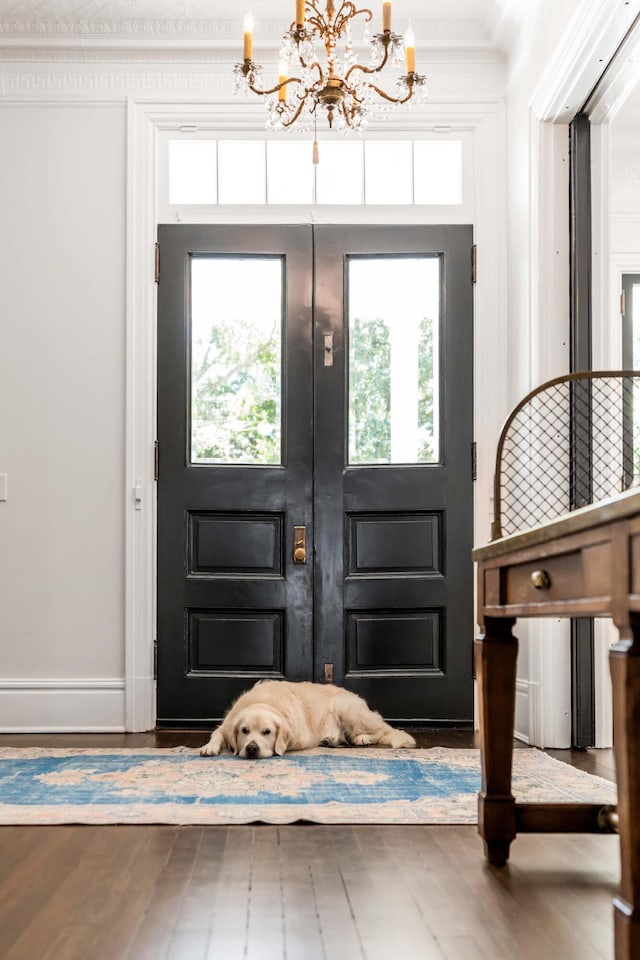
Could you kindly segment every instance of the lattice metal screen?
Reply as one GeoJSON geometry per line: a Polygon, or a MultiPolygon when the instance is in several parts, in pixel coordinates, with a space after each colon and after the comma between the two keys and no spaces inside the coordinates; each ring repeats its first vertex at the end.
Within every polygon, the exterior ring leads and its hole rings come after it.
{"type": "Polygon", "coordinates": [[[494,483],[494,508],[493,539],[512,534],[547,521],[576,508],[606,499],[640,482],[640,371],[604,371],[606,372],[573,374],[549,381],[530,393],[513,411],[503,428],[498,446],[494,483]]]}

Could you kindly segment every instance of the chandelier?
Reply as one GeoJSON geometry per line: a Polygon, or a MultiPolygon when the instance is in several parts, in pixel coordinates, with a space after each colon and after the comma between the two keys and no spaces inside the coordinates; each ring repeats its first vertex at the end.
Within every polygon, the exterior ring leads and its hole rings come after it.
{"type": "Polygon", "coordinates": [[[244,42],[243,62],[235,65],[235,88],[267,97],[267,128],[274,130],[294,127],[299,130],[308,130],[317,125],[318,114],[324,115],[329,127],[347,131],[364,129],[371,117],[381,116],[408,103],[417,94],[416,101],[426,98],[426,78],[416,73],[414,33],[409,26],[405,39],[391,30],[392,2],[382,2],[382,32],[370,36],[365,26],[365,38],[372,48],[368,65],[358,63],[351,36],[351,21],[360,16],[367,25],[374,16],[369,9],[357,9],[352,0],[343,0],[338,7],[334,0],[327,0],[322,11],[319,0],[295,0],[295,20],[284,35],[278,69],[278,83],[266,90],[262,82],[262,67],[253,61],[253,17],[248,13],[243,22],[244,42]],[[397,76],[395,94],[387,93],[373,81],[388,65],[399,69],[404,59],[407,72],[397,76]]]}

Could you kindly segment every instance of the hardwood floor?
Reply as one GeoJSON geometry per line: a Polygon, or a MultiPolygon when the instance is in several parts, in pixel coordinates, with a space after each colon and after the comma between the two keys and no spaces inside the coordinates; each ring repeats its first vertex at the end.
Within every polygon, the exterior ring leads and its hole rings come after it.
{"type": "MultiPolygon", "coordinates": [[[[8,960],[286,960],[540,960],[613,960],[612,898],[617,886],[619,869],[617,837],[576,835],[521,835],[514,841],[510,865],[501,869],[485,866],[476,827],[324,826],[298,824],[221,827],[109,826],[3,827],[0,831],[0,958],[8,960]]],[[[138,735],[0,735],[0,745],[82,746],[198,746],[207,739],[207,732],[174,730],[138,735]]],[[[612,751],[549,751],[553,756],[609,779],[614,778],[612,751]]],[[[474,735],[469,731],[418,731],[419,746],[473,747],[474,735]]]]}

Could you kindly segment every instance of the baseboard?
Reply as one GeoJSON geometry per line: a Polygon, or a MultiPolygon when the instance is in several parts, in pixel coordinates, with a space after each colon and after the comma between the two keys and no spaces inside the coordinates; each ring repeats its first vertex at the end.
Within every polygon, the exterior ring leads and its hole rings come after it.
{"type": "Polygon", "coordinates": [[[514,738],[528,744],[530,743],[530,713],[529,682],[521,679],[517,679],[516,684],[516,697],[514,738]]]}
{"type": "Polygon", "coordinates": [[[125,728],[125,679],[49,679],[30,678],[26,679],[0,679],[0,733],[104,732],[123,732],[125,728]]]}

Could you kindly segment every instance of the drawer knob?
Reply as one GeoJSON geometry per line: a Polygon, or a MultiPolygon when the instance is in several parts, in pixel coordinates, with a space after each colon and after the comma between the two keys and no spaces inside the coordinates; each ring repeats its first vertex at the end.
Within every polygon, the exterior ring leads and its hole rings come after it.
{"type": "Polygon", "coordinates": [[[539,589],[548,589],[551,584],[551,580],[546,570],[534,570],[529,577],[534,588],[539,589]]]}

